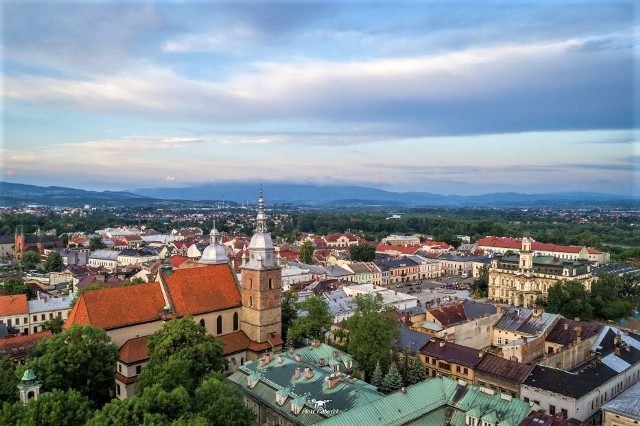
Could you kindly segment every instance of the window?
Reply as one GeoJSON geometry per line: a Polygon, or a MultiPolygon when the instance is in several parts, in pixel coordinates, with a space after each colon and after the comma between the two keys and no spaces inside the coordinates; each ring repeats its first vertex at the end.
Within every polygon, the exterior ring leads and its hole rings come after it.
{"type": "Polygon", "coordinates": [[[468,375],[468,368],[463,368],[463,373],[464,375],[468,375]]]}
{"type": "Polygon", "coordinates": [[[141,365],[137,365],[136,368],[136,373],[137,375],[141,374],[142,367],[141,365]]]}
{"type": "Polygon", "coordinates": [[[41,314],[41,320],[44,321],[46,320],[46,316],[45,314],[41,314]]]}
{"type": "Polygon", "coordinates": [[[121,393],[121,389],[119,384],[116,384],[116,394],[119,396],[121,393]]]}
{"type": "Polygon", "coordinates": [[[37,322],[37,315],[33,315],[33,321],[36,322],[37,322]]]}
{"type": "Polygon", "coordinates": [[[223,324],[221,315],[218,315],[216,322],[216,333],[218,334],[222,334],[223,324]]]}
{"type": "Polygon", "coordinates": [[[201,327],[206,328],[205,324],[205,320],[204,319],[200,319],[199,323],[201,327]]]}
{"type": "Polygon", "coordinates": [[[273,289],[273,279],[271,278],[269,278],[268,283],[268,287],[270,290],[273,289]]]}
{"type": "Polygon", "coordinates": [[[27,324],[28,322],[28,317],[24,317],[23,320],[23,324],[27,324]]]}
{"type": "Polygon", "coordinates": [[[253,304],[252,296],[249,296],[249,304],[252,308],[253,304]]]}
{"type": "Polygon", "coordinates": [[[19,325],[20,323],[20,318],[15,318],[15,325],[19,325]]]}
{"type": "Polygon", "coordinates": [[[555,405],[551,405],[550,403],[549,408],[549,414],[551,415],[555,415],[556,411],[556,409],[555,405]]]}
{"type": "Polygon", "coordinates": [[[238,331],[239,329],[239,317],[237,312],[235,312],[233,316],[233,329],[234,331],[238,331]]]}
{"type": "Polygon", "coordinates": [[[252,278],[249,278],[248,282],[249,286],[249,289],[252,289],[252,278]]]}
{"type": "Polygon", "coordinates": [[[49,320],[53,319],[53,313],[49,313],[49,320]]]}
{"type": "Polygon", "coordinates": [[[561,409],[561,411],[565,419],[569,418],[568,417],[568,410],[564,409],[561,409]]]}
{"type": "Polygon", "coordinates": [[[457,365],[456,367],[456,371],[457,373],[461,373],[461,367],[457,365]]]}
{"type": "Polygon", "coordinates": [[[117,366],[118,372],[121,373],[122,369],[122,367],[120,363],[118,363],[117,366]]]}

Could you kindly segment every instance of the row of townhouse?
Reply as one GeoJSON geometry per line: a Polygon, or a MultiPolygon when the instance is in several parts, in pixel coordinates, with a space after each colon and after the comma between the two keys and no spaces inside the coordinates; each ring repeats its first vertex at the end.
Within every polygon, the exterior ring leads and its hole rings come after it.
{"type": "MultiPolygon", "coordinates": [[[[394,346],[399,351],[408,346],[422,359],[430,377],[444,376],[471,383],[511,397],[519,397],[531,404],[532,408],[563,419],[572,418],[592,424],[600,424],[601,410],[603,406],[640,381],[640,335],[612,327],[554,316],[543,317],[542,313],[520,312],[507,311],[491,332],[496,345],[500,350],[496,353],[461,345],[450,341],[449,336],[441,338],[406,328],[401,328],[401,337],[394,346]],[[521,345],[528,342],[532,344],[520,359],[509,352],[509,345],[521,345]]],[[[622,424],[612,420],[609,424],[622,424]]]]}
{"type": "Polygon", "coordinates": [[[6,325],[9,330],[14,330],[18,333],[25,334],[31,334],[43,331],[43,327],[45,323],[55,318],[59,318],[65,321],[70,311],[72,298],[70,296],[58,297],[53,297],[38,292],[38,297],[33,300],[27,300],[26,294],[0,296],[0,324],[6,325]]]}

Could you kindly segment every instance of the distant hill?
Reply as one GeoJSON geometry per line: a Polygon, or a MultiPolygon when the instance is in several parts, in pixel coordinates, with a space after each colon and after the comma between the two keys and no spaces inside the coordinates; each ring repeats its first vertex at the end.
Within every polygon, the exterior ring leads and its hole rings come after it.
{"type": "MultiPolygon", "coordinates": [[[[584,192],[572,192],[543,194],[497,193],[470,196],[444,195],[427,192],[395,192],[359,186],[324,186],[304,184],[269,183],[265,185],[265,196],[269,204],[282,203],[304,205],[342,207],[371,207],[376,206],[399,207],[557,207],[578,208],[619,206],[636,207],[640,205],[640,199],[611,194],[584,192]]],[[[180,207],[210,206],[212,202],[222,201],[231,206],[237,203],[255,203],[260,188],[254,183],[229,182],[225,183],[213,183],[180,188],[146,188],[129,191],[94,191],[54,186],[46,187],[16,183],[0,182],[0,206],[6,206],[30,204],[72,206],[80,206],[87,204],[94,206],[137,206],[180,207]]]]}
{"type": "MultiPolygon", "coordinates": [[[[304,184],[268,183],[265,187],[265,196],[270,203],[287,203],[342,206],[353,205],[403,205],[407,206],[464,207],[536,207],[541,206],[558,207],[562,206],[571,207],[610,205],[637,205],[640,199],[612,194],[585,192],[571,192],[542,194],[496,193],[469,196],[453,195],[444,195],[427,192],[395,192],[366,187],[345,185],[327,186],[304,184]]],[[[146,196],[164,199],[201,200],[222,200],[254,203],[259,189],[255,183],[232,182],[220,182],[177,188],[153,188],[135,189],[130,192],[146,196]]]]}
{"type": "Polygon", "coordinates": [[[53,205],[75,205],[80,206],[85,204],[96,205],[130,205],[147,204],[154,199],[142,195],[116,191],[105,191],[101,192],[54,186],[45,187],[15,183],[4,182],[0,182],[0,205],[7,206],[26,204],[53,205]]]}

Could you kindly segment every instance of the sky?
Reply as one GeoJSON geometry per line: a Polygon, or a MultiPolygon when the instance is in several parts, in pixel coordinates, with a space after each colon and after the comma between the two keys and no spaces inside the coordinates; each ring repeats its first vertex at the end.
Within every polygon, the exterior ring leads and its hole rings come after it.
{"type": "Polygon", "coordinates": [[[448,194],[476,194],[507,191],[527,192],[590,191],[640,195],[640,87],[640,7],[633,1],[395,1],[391,2],[337,1],[233,1],[6,1],[2,3],[2,132],[0,179],[12,182],[105,190],[151,187],[182,187],[206,182],[247,181],[361,185],[396,191],[421,191],[448,194]]]}

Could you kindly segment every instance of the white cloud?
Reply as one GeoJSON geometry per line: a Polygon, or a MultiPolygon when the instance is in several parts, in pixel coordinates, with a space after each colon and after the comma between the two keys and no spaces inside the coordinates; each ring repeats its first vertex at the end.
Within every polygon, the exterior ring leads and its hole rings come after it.
{"type": "Polygon", "coordinates": [[[250,44],[254,43],[260,39],[260,34],[256,29],[247,24],[239,23],[229,27],[225,27],[221,30],[207,33],[189,34],[181,36],[165,42],[162,45],[162,50],[166,52],[176,53],[195,52],[214,52],[239,53],[239,49],[243,49],[250,44]]]}

